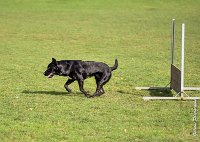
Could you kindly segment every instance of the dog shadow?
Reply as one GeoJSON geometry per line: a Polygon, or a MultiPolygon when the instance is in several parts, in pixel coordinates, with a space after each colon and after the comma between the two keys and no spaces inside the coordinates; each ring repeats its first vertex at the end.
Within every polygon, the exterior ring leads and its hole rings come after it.
{"type": "Polygon", "coordinates": [[[82,94],[77,92],[73,93],[64,92],[54,91],[37,91],[25,90],[23,91],[21,92],[25,94],[30,94],[28,95],[33,94],[42,94],[49,95],[64,96],[77,96],[78,94],[82,94]]]}

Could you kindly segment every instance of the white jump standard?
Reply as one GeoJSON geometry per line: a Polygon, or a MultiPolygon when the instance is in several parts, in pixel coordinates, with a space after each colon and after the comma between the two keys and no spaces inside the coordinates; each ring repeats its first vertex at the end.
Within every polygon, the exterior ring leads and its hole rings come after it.
{"type": "Polygon", "coordinates": [[[185,91],[190,90],[200,90],[200,87],[184,87],[184,43],[185,29],[185,25],[183,22],[182,27],[182,42],[181,59],[181,69],[177,68],[174,64],[174,36],[175,24],[174,24],[175,19],[172,19],[172,32],[171,55],[171,65],[170,76],[170,80],[169,87],[137,87],[134,89],[139,90],[172,90],[172,89],[178,94],[174,97],[143,97],[144,100],[154,100],[158,99],[169,100],[193,100],[200,99],[200,97],[189,97],[185,92],[185,91]]]}

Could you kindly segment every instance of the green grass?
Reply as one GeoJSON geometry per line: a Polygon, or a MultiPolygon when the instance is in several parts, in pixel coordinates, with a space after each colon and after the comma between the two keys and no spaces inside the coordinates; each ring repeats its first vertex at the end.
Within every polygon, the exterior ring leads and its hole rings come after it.
{"type": "MultiPolygon", "coordinates": [[[[0,141],[67,141],[71,142],[88,141],[112,142],[119,141],[145,141],[149,142],[174,141],[196,141],[192,134],[193,130],[193,101],[157,101],[143,102],[142,96],[169,95],[173,95],[175,92],[160,92],[136,91],[133,87],[140,86],[165,86],[169,81],[169,76],[171,33],[171,19],[173,16],[176,20],[176,41],[175,62],[178,67],[180,63],[181,31],[181,24],[183,21],[186,25],[185,86],[200,86],[200,55],[200,33],[200,15],[199,10],[200,0],[195,0],[191,1],[171,0],[166,1],[146,0],[66,0],[0,0],[0,76],[0,141]],[[106,93],[100,97],[92,99],[85,98],[80,92],[76,82],[70,86],[73,90],[73,94],[67,94],[63,86],[66,80],[64,77],[55,77],[52,79],[47,79],[42,74],[52,57],[58,60],[65,59],[76,59],[102,61],[112,66],[116,57],[119,61],[119,68],[113,74],[112,78],[105,88],[106,93]]],[[[92,78],[85,81],[85,89],[92,93],[95,89],[95,80],[92,78]]],[[[200,96],[200,92],[187,92],[192,96],[200,96]]],[[[198,133],[200,136],[200,130],[198,126],[198,133]]]]}

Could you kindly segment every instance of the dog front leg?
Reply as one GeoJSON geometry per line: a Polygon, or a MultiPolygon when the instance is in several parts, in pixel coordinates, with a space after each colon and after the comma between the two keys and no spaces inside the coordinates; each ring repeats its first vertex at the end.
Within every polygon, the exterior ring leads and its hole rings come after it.
{"type": "Polygon", "coordinates": [[[82,93],[87,97],[90,97],[90,95],[84,90],[83,85],[84,84],[83,80],[78,80],[79,88],[82,93]]]}
{"type": "Polygon", "coordinates": [[[69,85],[75,81],[74,79],[68,79],[64,86],[66,90],[70,93],[71,93],[71,89],[67,86],[69,85]]]}

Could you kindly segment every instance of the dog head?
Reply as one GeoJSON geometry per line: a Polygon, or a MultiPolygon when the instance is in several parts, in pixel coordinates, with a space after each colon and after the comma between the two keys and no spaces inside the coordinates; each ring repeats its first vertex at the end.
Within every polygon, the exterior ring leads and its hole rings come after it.
{"type": "Polygon", "coordinates": [[[52,58],[52,62],[47,66],[47,69],[43,74],[49,78],[52,78],[54,75],[58,75],[60,71],[59,70],[56,59],[52,58]]]}

